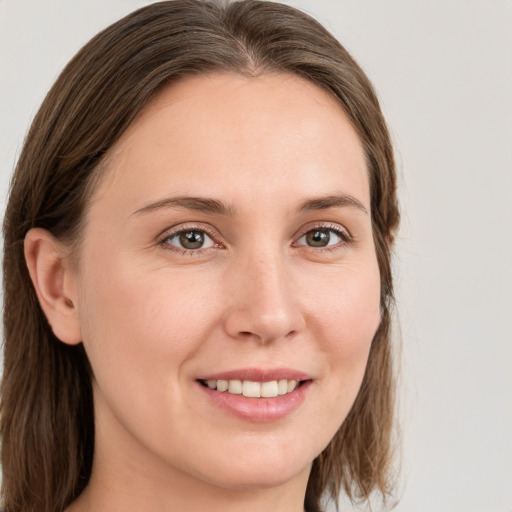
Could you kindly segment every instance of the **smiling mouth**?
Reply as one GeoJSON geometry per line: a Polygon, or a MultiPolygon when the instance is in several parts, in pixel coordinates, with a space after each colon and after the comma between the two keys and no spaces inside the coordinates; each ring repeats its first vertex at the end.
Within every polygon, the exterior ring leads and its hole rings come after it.
{"type": "Polygon", "coordinates": [[[261,382],[246,380],[238,380],[198,380],[202,385],[216,391],[223,393],[227,393],[235,395],[242,395],[249,398],[269,398],[286,395],[293,392],[297,388],[304,384],[307,380],[302,380],[284,379],[261,382]]]}

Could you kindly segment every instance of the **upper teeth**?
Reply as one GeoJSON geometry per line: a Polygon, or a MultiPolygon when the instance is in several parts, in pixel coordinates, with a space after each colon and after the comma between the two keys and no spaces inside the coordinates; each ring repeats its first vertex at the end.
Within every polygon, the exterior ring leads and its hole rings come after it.
{"type": "Polygon", "coordinates": [[[209,388],[222,392],[226,391],[232,394],[241,394],[246,397],[275,397],[279,395],[284,395],[293,391],[297,385],[297,380],[292,380],[283,379],[264,382],[259,382],[244,380],[207,380],[206,383],[209,388]]]}

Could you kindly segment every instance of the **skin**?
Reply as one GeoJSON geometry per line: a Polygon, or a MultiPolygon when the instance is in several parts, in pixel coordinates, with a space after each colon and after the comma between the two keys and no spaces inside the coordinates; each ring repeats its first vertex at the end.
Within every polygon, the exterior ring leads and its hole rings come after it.
{"type": "Polygon", "coordinates": [[[26,240],[27,262],[42,305],[56,335],[68,344],[83,342],[93,368],[96,433],[94,466],[89,486],[67,511],[251,511],[301,512],[312,460],[325,448],[349,412],[362,381],[371,343],[380,320],[380,279],[372,235],[369,188],[364,155],[359,138],[339,105],[328,93],[303,79],[278,73],[251,78],[225,74],[189,78],[160,91],[111,150],[105,170],[89,205],[77,264],[72,263],[67,249],[41,229],[31,230],[26,240]],[[214,405],[196,381],[203,375],[246,367],[291,368],[307,373],[313,379],[300,406],[284,418],[264,423],[240,419],[214,405]],[[149,205],[176,196],[210,197],[228,206],[229,212],[209,212],[175,205],[143,209],[149,205]],[[183,227],[205,232],[205,246],[185,251],[175,233],[183,227]],[[334,196],[351,197],[337,205],[299,210],[306,200],[334,196]],[[327,247],[310,246],[305,235],[319,230],[331,238],[327,247]]]}

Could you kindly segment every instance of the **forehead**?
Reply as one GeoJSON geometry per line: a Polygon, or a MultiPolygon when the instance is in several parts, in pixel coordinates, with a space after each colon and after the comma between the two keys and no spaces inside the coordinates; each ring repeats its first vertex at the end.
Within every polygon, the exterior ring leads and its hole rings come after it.
{"type": "Polygon", "coordinates": [[[326,189],[348,186],[369,207],[369,196],[365,157],[359,137],[339,103],[332,95],[309,81],[287,74],[268,74],[255,77],[245,77],[233,74],[213,74],[186,78],[160,90],[143,110],[110,152],[105,175],[99,188],[121,187],[130,195],[155,194],[158,188],[165,194],[171,186],[173,193],[190,193],[214,195],[223,193],[227,186],[242,196],[249,191],[266,193],[270,181],[276,190],[310,189],[311,195],[326,193],[326,189]]]}

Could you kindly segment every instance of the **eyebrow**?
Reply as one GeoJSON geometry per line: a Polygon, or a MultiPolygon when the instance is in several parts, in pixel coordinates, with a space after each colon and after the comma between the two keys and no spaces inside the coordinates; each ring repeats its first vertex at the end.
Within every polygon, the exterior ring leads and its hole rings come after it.
{"type": "Polygon", "coordinates": [[[301,204],[298,211],[309,211],[320,210],[343,207],[353,207],[365,213],[368,213],[364,205],[356,198],[348,194],[339,194],[337,195],[332,195],[321,197],[308,199],[301,204]]]}
{"type": "MultiPolygon", "coordinates": [[[[132,215],[137,215],[164,208],[178,207],[201,212],[229,216],[235,216],[235,210],[234,206],[226,204],[216,199],[186,196],[168,198],[148,204],[135,211],[132,215]]],[[[302,212],[344,207],[353,207],[367,214],[367,209],[359,200],[352,196],[347,194],[339,194],[307,199],[299,206],[298,211],[302,212]]]]}
{"type": "Polygon", "coordinates": [[[218,200],[209,198],[190,197],[186,196],[167,198],[147,205],[133,212],[133,216],[163,208],[175,207],[179,207],[191,210],[207,213],[231,216],[235,215],[235,210],[233,206],[228,205],[218,200]]]}

